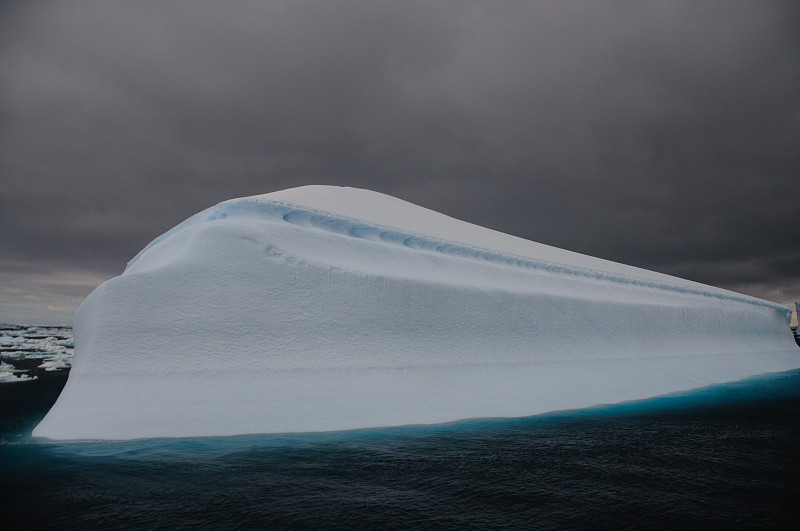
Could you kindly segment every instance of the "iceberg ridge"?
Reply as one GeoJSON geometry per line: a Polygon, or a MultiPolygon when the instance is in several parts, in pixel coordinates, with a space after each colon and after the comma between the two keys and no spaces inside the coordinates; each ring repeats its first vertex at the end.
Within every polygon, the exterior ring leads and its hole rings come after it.
{"type": "Polygon", "coordinates": [[[791,310],[773,302],[665,275],[660,279],[648,278],[641,273],[653,273],[642,270],[627,273],[606,271],[583,266],[565,264],[446,240],[367,222],[324,211],[282,202],[245,198],[223,203],[194,216],[151,243],[129,262],[128,268],[132,267],[140,256],[167,237],[196,224],[216,221],[248,218],[280,220],[299,226],[328,231],[336,234],[444,254],[467,259],[480,260],[506,266],[533,269],[553,274],[584,276],[593,279],[715,297],[725,300],[737,300],[770,307],[780,311],[788,311],[787,320],[791,318],[791,310]]]}

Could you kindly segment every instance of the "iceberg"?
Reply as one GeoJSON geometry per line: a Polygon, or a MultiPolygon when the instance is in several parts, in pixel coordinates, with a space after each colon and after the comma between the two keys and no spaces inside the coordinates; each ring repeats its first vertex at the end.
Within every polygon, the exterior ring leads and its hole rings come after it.
{"type": "Polygon", "coordinates": [[[126,439],[325,431],[449,422],[464,419],[523,416],[639,399],[800,367],[800,354],[789,330],[790,309],[767,301],[646,270],[566,251],[484,228],[373,191],[332,186],[308,186],[223,202],[195,215],[154,240],[130,261],[123,274],[100,285],[81,305],[74,318],[74,356],[68,382],[53,408],[32,433],[50,439],[126,439]]]}

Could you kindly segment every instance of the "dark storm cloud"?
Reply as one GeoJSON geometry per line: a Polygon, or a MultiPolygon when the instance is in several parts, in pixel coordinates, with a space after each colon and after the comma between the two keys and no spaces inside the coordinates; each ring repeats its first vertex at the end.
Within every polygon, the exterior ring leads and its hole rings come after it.
{"type": "Polygon", "coordinates": [[[87,274],[94,280],[117,273],[148,241],[196,211],[224,199],[310,183],[339,184],[372,188],[477,223],[538,241],[788,302],[798,297],[800,233],[797,229],[797,185],[800,163],[800,11],[794,2],[342,2],[9,2],[0,6],[0,223],[4,282],[19,284],[11,269],[44,263],[51,276],[87,274]]]}

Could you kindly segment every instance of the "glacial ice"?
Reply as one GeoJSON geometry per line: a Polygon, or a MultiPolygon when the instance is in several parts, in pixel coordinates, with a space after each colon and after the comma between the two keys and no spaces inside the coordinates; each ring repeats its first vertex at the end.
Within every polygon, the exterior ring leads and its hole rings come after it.
{"type": "Polygon", "coordinates": [[[97,287],[74,315],[75,353],[67,386],[33,435],[55,439],[121,439],[321,431],[446,422],[480,417],[514,417],[644,398],[800,367],[800,355],[788,327],[789,309],[770,302],[657,273],[566,251],[479,227],[374,191],[328,186],[309,186],[224,202],[200,212],[153,241],[130,261],[124,273],[97,287]]]}

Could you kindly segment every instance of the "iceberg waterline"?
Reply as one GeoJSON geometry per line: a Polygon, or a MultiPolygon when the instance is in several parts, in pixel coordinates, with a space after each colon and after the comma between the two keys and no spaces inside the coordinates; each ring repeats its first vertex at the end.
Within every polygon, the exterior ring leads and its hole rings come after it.
{"type": "Polygon", "coordinates": [[[69,380],[57,403],[33,434],[54,439],[120,439],[317,431],[445,422],[468,418],[518,416],[631,400],[800,367],[800,355],[788,329],[789,309],[769,302],[656,273],[546,246],[459,221],[383,194],[350,188],[311,186],[223,202],[192,217],[152,242],[130,262],[124,273],[98,287],[77,311],[74,322],[75,354],[69,380]]]}

